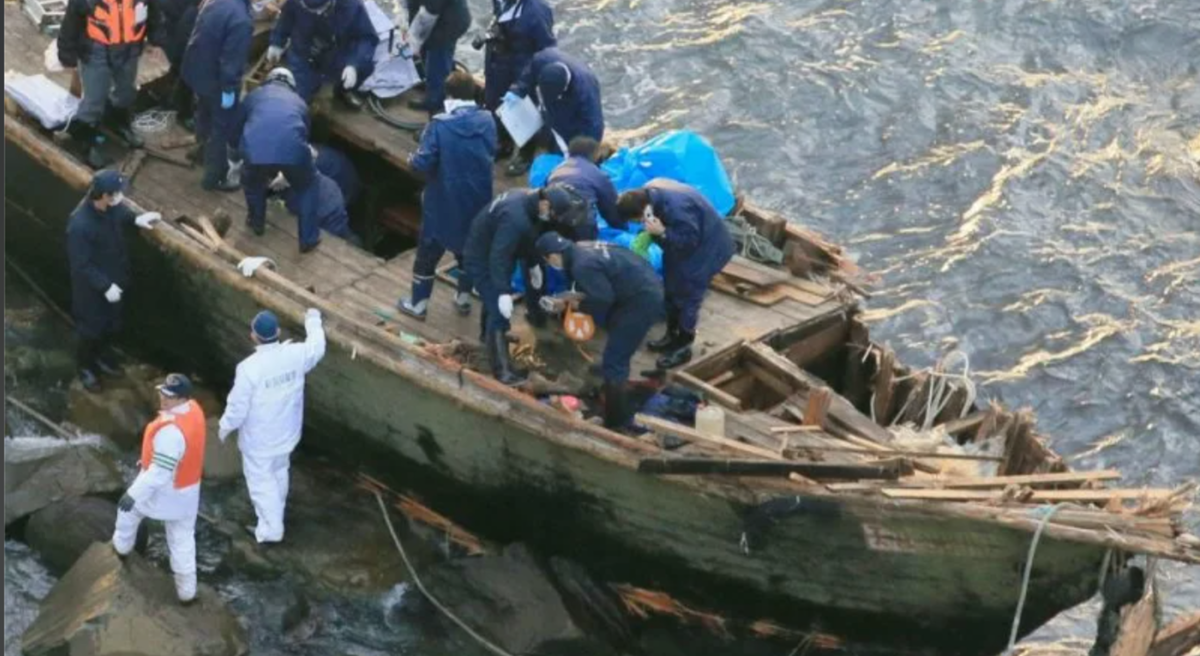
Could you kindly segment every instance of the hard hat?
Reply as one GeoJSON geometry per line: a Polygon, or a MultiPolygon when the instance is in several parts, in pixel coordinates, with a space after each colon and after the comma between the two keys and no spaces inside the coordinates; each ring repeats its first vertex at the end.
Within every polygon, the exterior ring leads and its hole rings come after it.
{"type": "Polygon", "coordinates": [[[296,84],[294,76],[290,70],[285,67],[275,67],[266,76],[264,83],[268,83],[280,81],[284,83],[295,91],[296,84]]]}

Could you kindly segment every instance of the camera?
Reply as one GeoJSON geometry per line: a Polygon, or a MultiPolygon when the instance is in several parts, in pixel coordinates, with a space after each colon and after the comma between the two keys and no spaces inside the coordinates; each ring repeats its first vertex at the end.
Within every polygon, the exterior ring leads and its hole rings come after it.
{"type": "Polygon", "coordinates": [[[471,42],[471,47],[475,50],[481,50],[485,45],[497,41],[502,37],[498,23],[493,22],[484,33],[476,35],[471,42]]]}

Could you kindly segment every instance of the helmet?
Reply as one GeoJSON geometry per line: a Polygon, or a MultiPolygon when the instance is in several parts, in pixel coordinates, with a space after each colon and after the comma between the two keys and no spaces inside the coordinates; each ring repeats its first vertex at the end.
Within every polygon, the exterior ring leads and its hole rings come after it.
{"type": "Polygon", "coordinates": [[[551,220],[557,223],[572,226],[579,226],[590,220],[590,208],[588,203],[580,193],[571,185],[564,183],[554,183],[544,188],[542,197],[549,202],[551,211],[551,220]]]}
{"type": "Polygon", "coordinates": [[[275,67],[265,76],[264,84],[275,82],[282,82],[295,91],[296,85],[295,80],[291,71],[284,67],[275,67]]]}
{"type": "Polygon", "coordinates": [[[566,91],[570,84],[572,76],[569,67],[561,62],[555,62],[542,69],[537,80],[537,87],[543,101],[553,101],[559,99],[566,91]]]}

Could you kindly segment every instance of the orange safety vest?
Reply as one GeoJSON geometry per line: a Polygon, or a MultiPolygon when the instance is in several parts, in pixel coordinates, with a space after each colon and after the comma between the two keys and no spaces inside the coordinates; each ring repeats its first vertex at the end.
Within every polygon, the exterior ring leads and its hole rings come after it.
{"type": "Polygon", "coordinates": [[[140,463],[143,470],[149,469],[153,455],[153,439],[158,430],[168,424],[174,423],[183,433],[185,441],[185,451],[175,470],[175,489],[181,489],[199,483],[202,477],[206,436],[206,422],[203,411],[196,401],[190,399],[186,413],[179,415],[163,412],[146,427],[143,436],[142,454],[140,463]]]}
{"type": "Polygon", "coordinates": [[[147,21],[143,20],[139,25],[136,19],[136,9],[140,4],[144,11],[149,11],[148,5],[142,0],[95,0],[92,12],[88,17],[87,34],[92,40],[107,46],[139,43],[145,38],[147,21]]]}

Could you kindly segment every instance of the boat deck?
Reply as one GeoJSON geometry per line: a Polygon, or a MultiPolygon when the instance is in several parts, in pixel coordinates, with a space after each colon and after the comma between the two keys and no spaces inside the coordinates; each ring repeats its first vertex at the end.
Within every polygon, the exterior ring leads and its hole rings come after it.
{"type": "MultiPolygon", "coordinates": [[[[228,245],[249,256],[271,257],[281,274],[345,309],[352,316],[375,323],[386,322],[389,330],[406,332],[436,343],[454,339],[469,345],[478,345],[479,307],[468,317],[459,316],[452,305],[453,286],[438,279],[426,322],[421,322],[394,311],[396,300],[409,293],[414,249],[390,259],[382,259],[326,234],[318,250],[302,256],[298,251],[297,222],[277,201],[269,204],[266,234],[258,238],[244,225],[245,205],[243,194],[204,191],[200,186],[202,168],[182,166],[148,155],[131,179],[129,195],[171,221],[179,217],[215,216],[222,212],[232,218],[231,229],[223,236],[228,245]]],[[[785,298],[768,308],[714,290],[704,304],[697,342],[697,356],[738,339],[755,340],[775,330],[846,309],[838,288],[812,281],[808,301],[785,298]]],[[[389,163],[406,172],[408,156],[418,148],[414,133],[387,125],[368,112],[343,109],[330,102],[328,88],[313,102],[314,112],[331,134],[380,155],[389,163]]],[[[44,51],[51,38],[39,33],[15,4],[5,3],[5,60],[9,69],[21,72],[42,71],[44,51]]],[[[587,368],[587,358],[569,346],[559,331],[538,331],[544,345],[568,361],[559,360],[564,367],[587,368]]],[[[167,67],[160,50],[151,48],[143,59],[138,79],[143,83],[164,74],[167,67]]],[[[424,115],[406,108],[407,100],[421,92],[415,89],[389,102],[389,109],[402,119],[416,121],[424,115]]],[[[148,146],[178,142],[188,134],[173,124],[166,132],[146,136],[148,146]]],[[[653,368],[653,356],[643,350],[634,361],[634,372],[653,368]]],[[[498,164],[496,177],[498,190],[521,184],[525,181],[506,178],[498,164]]],[[[601,334],[583,349],[596,359],[604,342],[601,334]]],[[[531,335],[519,310],[514,316],[514,333],[531,335]]],[[[55,81],[69,88],[71,72],[48,74],[55,81]]],[[[166,152],[181,159],[186,149],[177,147],[166,152]]],[[[442,264],[453,261],[448,255],[442,264]]]]}

